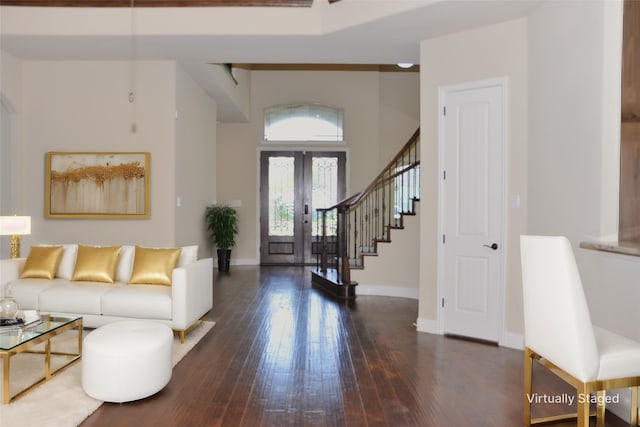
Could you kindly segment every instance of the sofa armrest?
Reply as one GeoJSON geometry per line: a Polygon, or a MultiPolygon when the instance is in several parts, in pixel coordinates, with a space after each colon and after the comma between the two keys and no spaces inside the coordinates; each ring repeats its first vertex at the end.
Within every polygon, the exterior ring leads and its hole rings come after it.
{"type": "Polygon", "coordinates": [[[6,285],[11,282],[18,279],[23,271],[26,258],[13,258],[11,259],[6,259],[0,260],[0,297],[4,296],[4,293],[6,285]]]}
{"type": "Polygon", "coordinates": [[[212,258],[204,258],[183,267],[175,268],[172,273],[172,312],[173,328],[177,330],[185,330],[205,314],[213,308],[213,262],[212,258]]]}

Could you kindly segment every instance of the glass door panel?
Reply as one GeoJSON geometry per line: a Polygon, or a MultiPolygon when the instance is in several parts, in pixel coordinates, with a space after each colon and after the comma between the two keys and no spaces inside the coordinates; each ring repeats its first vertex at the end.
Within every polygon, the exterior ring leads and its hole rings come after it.
{"type": "MultiPolygon", "coordinates": [[[[306,155],[307,166],[304,170],[310,172],[308,179],[310,186],[309,192],[305,193],[310,195],[308,201],[312,215],[310,224],[305,224],[305,263],[314,264],[320,248],[318,236],[322,234],[321,225],[321,218],[317,213],[317,209],[330,207],[336,204],[345,197],[346,190],[345,179],[345,152],[313,152],[306,155]]],[[[328,234],[328,248],[335,247],[335,233],[330,232],[336,230],[337,216],[334,210],[327,214],[326,223],[328,234]]]]}
{"type": "Polygon", "coordinates": [[[303,226],[301,222],[299,202],[302,192],[302,153],[296,152],[261,152],[261,172],[260,197],[261,201],[260,230],[261,241],[260,246],[260,252],[261,264],[298,264],[303,262],[303,254],[302,242],[303,226]]]}
{"type": "Polygon", "coordinates": [[[268,200],[269,206],[268,223],[270,236],[294,236],[294,198],[295,192],[294,171],[294,157],[269,157],[268,161],[269,175],[268,200]]]}

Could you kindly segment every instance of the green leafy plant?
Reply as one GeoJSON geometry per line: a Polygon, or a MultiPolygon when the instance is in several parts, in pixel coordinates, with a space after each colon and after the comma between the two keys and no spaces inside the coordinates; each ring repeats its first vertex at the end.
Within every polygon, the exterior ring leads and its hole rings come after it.
{"type": "Polygon", "coordinates": [[[230,249],[235,247],[236,243],[235,239],[238,233],[238,215],[235,209],[228,206],[220,205],[211,205],[206,208],[205,213],[210,243],[215,244],[218,249],[230,249]]]}

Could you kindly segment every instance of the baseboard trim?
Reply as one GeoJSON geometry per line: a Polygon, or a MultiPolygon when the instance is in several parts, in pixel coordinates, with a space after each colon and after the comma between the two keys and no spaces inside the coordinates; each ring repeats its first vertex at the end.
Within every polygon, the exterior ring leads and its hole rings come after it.
{"type": "Polygon", "coordinates": [[[438,324],[437,320],[433,319],[422,318],[418,318],[416,322],[416,329],[418,332],[422,332],[436,334],[441,334],[439,330],[438,324]]]}
{"type": "MultiPolygon", "coordinates": [[[[524,350],[524,335],[507,332],[505,332],[502,337],[499,343],[499,346],[520,350],[524,350]]],[[[423,332],[435,334],[442,334],[440,330],[439,331],[438,321],[434,319],[418,318],[416,322],[416,330],[419,332],[423,332]]]]}
{"type": "MultiPolygon", "coordinates": [[[[235,259],[232,257],[230,261],[230,265],[233,266],[250,266],[259,265],[259,261],[257,259],[253,258],[254,259],[249,258],[245,259],[235,259]]],[[[214,267],[217,269],[217,257],[213,258],[214,267]]]]}
{"type": "Polygon", "coordinates": [[[359,284],[356,289],[356,295],[360,296],[361,295],[380,296],[397,297],[413,299],[417,300],[419,296],[419,289],[408,288],[387,286],[367,285],[359,284]]]}

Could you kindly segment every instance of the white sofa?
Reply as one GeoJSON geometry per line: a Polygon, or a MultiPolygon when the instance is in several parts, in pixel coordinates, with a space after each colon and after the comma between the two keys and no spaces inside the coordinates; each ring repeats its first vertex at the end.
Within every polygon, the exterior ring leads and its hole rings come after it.
{"type": "Polygon", "coordinates": [[[26,258],[0,260],[0,295],[4,295],[4,288],[10,283],[11,294],[18,304],[20,309],[34,309],[44,313],[62,316],[81,316],[85,327],[95,328],[114,321],[136,319],[149,319],[166,324],[179,334],[182,342],[187,331],[213,308],[213,266],[211,258],[197,259],[197,246],[188,246],[182,248],[176,267],[172,270],[171,285],[129,284],[133,267],[135,246],[123,246],[118,258],[114,283],[109,283],[71,280],[73,273],[78,249],[78,245],[63,245],[63,253],[54,278],[50,279],[36,278],[20,278],[25,265],[26,258]]]}

